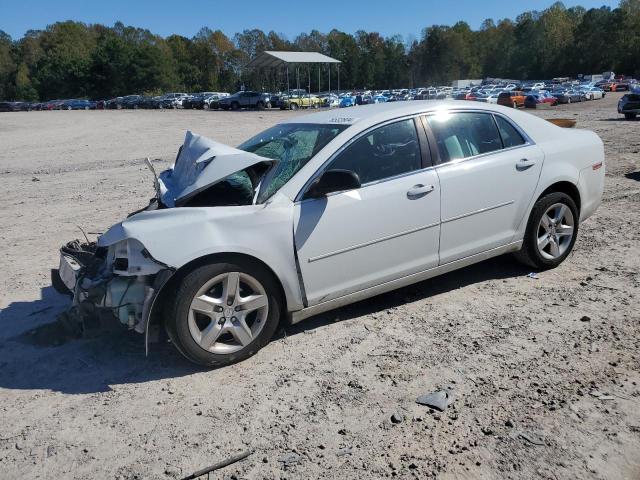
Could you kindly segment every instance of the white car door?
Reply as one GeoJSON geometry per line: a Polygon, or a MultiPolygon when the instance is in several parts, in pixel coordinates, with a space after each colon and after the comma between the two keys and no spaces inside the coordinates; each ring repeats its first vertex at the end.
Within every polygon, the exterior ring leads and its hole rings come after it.
{"type": "Polygon", "coordinates": [[[426,117],[430,132],[437,146],[439,157],[436,169],[441,184],[441,220],[440,265],[510,243],[525,214],[538,182],[544,158],[543,151],[504,117],[486,112],[458,112],[430,115],[426,117]]]}
{"type": "Polygon", "coordinates": [[[421,123],[417,124],[422,131],[416,131],[416,119],[408,118],[383,125],[364,133],[341,150],[322,171],[341,169],[354,171],[359,176],[362,186],[358,189],[330,194],[325,197],[298,201],[295,206],[294,230],[298,261],[308,305],[313,305],[436,266],[438,261],[440,194],[437,176],[431,164],[421,123]]]}

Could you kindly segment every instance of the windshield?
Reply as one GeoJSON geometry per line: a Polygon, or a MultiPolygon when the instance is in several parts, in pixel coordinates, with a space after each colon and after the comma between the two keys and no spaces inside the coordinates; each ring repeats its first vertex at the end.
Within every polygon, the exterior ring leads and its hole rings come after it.
{"type": "Polygon", "coordinates": [[[261,183],[257,198],[255,203],[263,203],[283,186],[287,182],[314,156],[341,132],[346,129],[349,125],[291,123],[279,125],[270,128],[241,144],[238,148],[271,159],[275,159],[279,161],[267,175],[261,183]]]}

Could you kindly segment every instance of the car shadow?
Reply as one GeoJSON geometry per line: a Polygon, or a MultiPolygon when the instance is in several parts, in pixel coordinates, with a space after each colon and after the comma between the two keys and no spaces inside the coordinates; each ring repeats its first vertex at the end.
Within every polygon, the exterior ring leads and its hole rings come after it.
{"type": "Polygon", "coordinates": [[[284,332],[279,332],[278,337],[294,335],[306,331],[313,330],[338,321],[347,320],[397,307],[404,304],[435,296],[473,284],[490,280],[498,280],[515,277],[526,276],[532,270],[515,261],[510,255],[503,255],[408,286],[312,317],[294,325],[289,326],[284,332]]]}
{"type": "Polygon", "coordinates": [[[0,388],[25,390],[42,389],[72,394],[83,394],[110,391],[112,385],[138,383],[167,378],[174,378],[193,374],[205,370],[188,362],[167,342],[151,345],[149,357],[145,355],[144,337],[127,329],[114,321],[114,328],[96,333],[90,338],[76,338],[55,318],[69,306],[69,297],[59,294],[51,287],[42,288],[39,300],[12,303],[0,311],[0,388]]]}
{"type": "Polygon", "coordinates": [[[626,178],[637,181],[640,181],[640,170],[634,172],[630,172],[626,174],[625,175],[626,178]]]}
{"type": "MultiPolygon", "coordinates": [[[[56,318],[69,304],[68,297],[58,294],[52,287],[42,288],[40,299],[26,302],[14,302],[0,311],[0,388],[27,390],[48,390],[71,394],[84,394],[111,391],[113,385],[138,383],[180,377],[208,371],[186,361],[168,341],[151,345],[149,356],[145,355],[143,337],[115,323],[116,328],[100,332],[91,338],[76,338],[69,334],[56,318]]],[[[381,295],[310,318],[298,324],[280,329],[274,339],[295,335],[343,320],[352,319],[444,293],[475,283],[527,275],[530,270],[523,267],[508,256],[502,256],[381,295]]]]}

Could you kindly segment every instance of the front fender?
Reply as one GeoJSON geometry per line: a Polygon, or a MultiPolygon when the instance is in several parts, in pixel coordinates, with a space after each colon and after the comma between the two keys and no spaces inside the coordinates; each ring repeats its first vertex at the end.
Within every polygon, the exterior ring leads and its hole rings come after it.
{"type": "Polygon", "coordinates": [[[302,296],[296,268],[293,240],[293,204],[287,201],[265,205],[257,205],[222,207],[184,207],[141,212],[114,226],[98,239],[99,246],[107,246],[127,238],[134,238],[143,244],[153,258],[176,270],[193,261],[208,255],[226,253],[244,254],[256,258],[271,268],[281,282],[289,311],[302,308],[302,296]]]}

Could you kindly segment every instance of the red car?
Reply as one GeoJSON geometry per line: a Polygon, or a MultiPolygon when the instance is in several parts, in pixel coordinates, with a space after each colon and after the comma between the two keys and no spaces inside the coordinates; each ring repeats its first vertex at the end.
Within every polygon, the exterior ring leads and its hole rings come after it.
{"type": "Polygon", "coordinates": [[[558,103],[558,99],[552,95],[546,92],[539,92],[537,93],[530,93],[525,97],[524,104],[525,108],[537,108],[537,105],[542,104],[548,104],[555,107],[558,103]]]}

